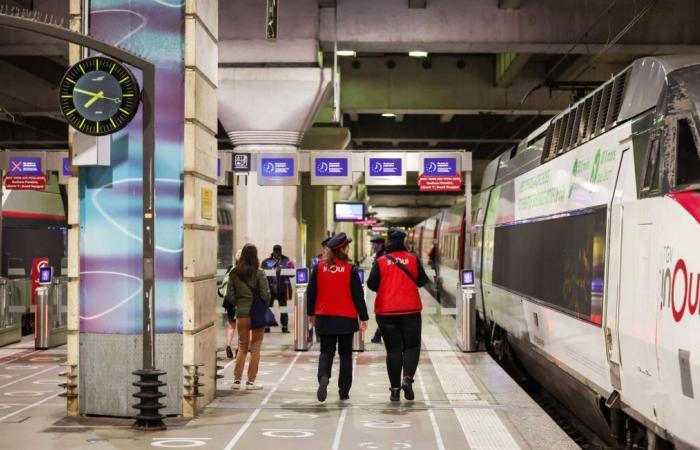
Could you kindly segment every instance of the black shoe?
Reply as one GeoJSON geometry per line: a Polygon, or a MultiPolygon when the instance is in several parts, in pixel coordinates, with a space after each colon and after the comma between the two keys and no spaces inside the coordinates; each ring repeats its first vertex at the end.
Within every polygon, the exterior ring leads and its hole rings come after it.
{"type": "Polygon", "coordinates": [[[415,397],[414,392],[412,386],[413,381],[414,380],[407,376],[403,378],[402,387],[404,394],[405,399],[410,401],[414,400],[415,397]]]}
{"type": "Polygon", "coordinates": [[[322,376],[319,381],[319,386],[317,392],[317,398],[319,402],[323,402],[326,400],[327,396],[327,387],[329,383],[329,378],[325,376],[322,376]]]}
{"type": "Polygon", "coordinates": [[[390,396],[390,401],[395,402],[401,401],[400,400],[400,388],[390,388],[391,395],[390,396]]]}
{"type": "Polygon", "coordinates": [[[339,396],[341,401],[344,401],[349,400],[350,396],[349,397],[349,393],[345,393],[341,391],[339,391],[339,396]]]}
{"type": "Polygon", "coordinates": [[[265,333],[270,333],[270,328],[265,328],[265,333]]]}
{"type": "Polygon", "coordinates": [[[282,328],[282,333],[290,333],[289,329],[285,327],[282,328]]]}
{"type": "Polygon", "coordinates": [[[375,334],[375,336],[371,338],[371,342],[377,344],[381,344],[382,340],[381,336],[376,336],[375,334]]]}
{"type": "Polygon", "coordinates": [[[227,346],[226,349],[226,354],[229,359],[233,359],[234,355],[233,356],[233,352],[230,346],[227,346]]]}

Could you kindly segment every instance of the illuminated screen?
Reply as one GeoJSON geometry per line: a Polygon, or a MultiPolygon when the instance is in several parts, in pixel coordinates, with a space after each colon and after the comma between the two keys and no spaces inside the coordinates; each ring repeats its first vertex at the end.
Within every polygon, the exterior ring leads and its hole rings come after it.
{"type": "Polygon", "coordinates": [[[52,268],[50,267],[44,267],[39,269],[39,284],[50,284],[52,280],[52,268]]]}
{"type": "Polygon", "coordinates": [[[304,268],[300,268],[296,269],[296,284],[308,284],[309,280],[309,278],[308,269],[304,268]]]}
{"type": "Polygon", "coordinates": [[[337,222],[351,222],[364,220],[365,212],[365,207],[364,203],[342,202],[336,202],[334,205],[334,220],[337,222]]]}
{"type": "Polygon", "coordinates": [[[461,282],[462,286],[473,286],[474,284],[474,271],[472,270],[462,270],[461,275],[461,282]]]}

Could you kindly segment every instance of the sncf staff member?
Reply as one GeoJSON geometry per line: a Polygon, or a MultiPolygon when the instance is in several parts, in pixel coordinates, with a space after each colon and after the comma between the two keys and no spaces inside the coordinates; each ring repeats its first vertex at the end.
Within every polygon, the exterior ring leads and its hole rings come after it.
{"type": "Polygon", "coordinates": [[[375,261],[367,281],[367,287],[378,293],[375,300],[375,312],[387,352],[386,363],[391,386],[390,401],[400,401],[400,390],[404,389],[404,395],[407,400],[414,400],[412,384],[419,360],[421,340],[421,316],[422,304],[419,293],[419,288],[425,285],[429,280],[417,256],[406,249],[404,242],[406,234],[399,230],[393,229],[389,231],[386,253],[375,261]]]}
{"type": "Polygon", "coordinates": [[[357,270],[351,264],[347,255],[347,249],[351,239],[341,232],[327,242],[328,254],[325,260],[320,262],[311,275],[307,289],[307,312],[310,320],[321,340],[321,353],[319,358],[318,373],[319,386],[317,392],[318,401],[324,402],[326,398],[336,346],[340,357],[340,366],[338,383],[340,400],[347,400],[352,383],[352,346],[353,334],[360,329],[366,330],[368,315],[361,282],[357,270]],[[358,326],[358,317],[361,322],[358,326]]]}

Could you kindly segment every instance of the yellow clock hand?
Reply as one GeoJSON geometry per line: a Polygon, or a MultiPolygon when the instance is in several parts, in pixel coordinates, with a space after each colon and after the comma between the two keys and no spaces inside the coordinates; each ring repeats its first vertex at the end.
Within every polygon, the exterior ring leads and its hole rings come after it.
{"type": "Polygon", "coordinates": [[[78,88],[73,88],[74,92],[76,92],[93,96],[98,95],[98,93],[85,90],[78,88]]]}
{"type": "Polygon", "coordinates": [[[94,92],[85,90],[78,88],[74,88],[74,92],[77,92],[83,94],[89,95],[94,97],[101,93],[102,93],[101,98],[112,101],[116,103],[121,103],[121,99],[119,98],[113,98],[105,96],[104,95],[103,91],[98,92],[94,92]]]}
{"type": "Polygon", "coordinates": [[[91,99],[87,101],[84,105],[85,108],[88,108],[99,99],[104,98],[104,93],[105,92],[101,91],[94,95],[93,95],[91,99]]]}

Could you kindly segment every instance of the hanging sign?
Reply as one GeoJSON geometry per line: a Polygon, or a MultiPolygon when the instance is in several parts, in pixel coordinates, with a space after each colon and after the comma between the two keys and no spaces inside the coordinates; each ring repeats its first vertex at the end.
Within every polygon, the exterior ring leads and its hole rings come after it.
{"type": "Polygon", "coordinates": [[[232,167],[233,172],[250,172],[252,167],[252,162],[251,153],[234,153],[233,156],[233,169],[232,167]]]}
{"type": "Polygon", "coordinates": [[[260,154],[257,158],[258,164],[258,184],[262,186],[267,185],[298,185],[298,170],[297,153],[287,153],[289,154],[265,155],[260,154]]]}
{"type": "Polygon", "coordinates": [[[42,162],[40,157],[27,156],[9,157],[9,170],[4,179],[5,188],[11,190],[44,190],[46,183],[46,177],[42,170],[42,162]]]}
{"type": "Polygon", "coordinates": [[[365,166],[365,185],[406,185],[406,173],[405,154],[401,153],[371,153],[366,155],[365,166]]]}
{"type": "Polygon", "coordinates": [[[460,167],[461,155],[457,154],[432,153],[421,154],[420,163],[420,171],[418,179],[420,192],[457,192],[461,190],[461,184],[460,167]]]}
{"type": "Polygon", "coordinates": [[[352,175],[351,158],[348,154],[324,152],[311,155],[311,185],[352,185],[352,175]]]}

